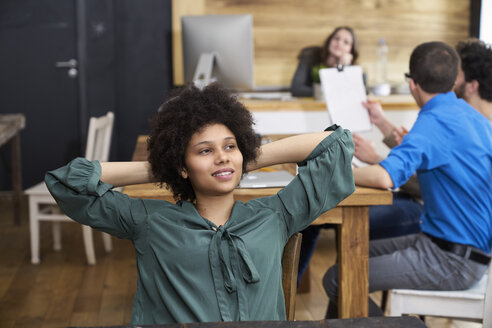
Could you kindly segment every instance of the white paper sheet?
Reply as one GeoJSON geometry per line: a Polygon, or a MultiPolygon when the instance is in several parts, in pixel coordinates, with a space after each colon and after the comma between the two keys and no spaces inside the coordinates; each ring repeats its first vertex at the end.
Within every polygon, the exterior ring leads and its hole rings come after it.
{"type": "Polygon", "coordinates": [[[366,91],[363,82],[363,76],[361,66],[346,66],[341,70],[334,68],[321,69],[319,72],[323,92],[327,107],[332,123],[335,123],[353,132],[361,132],[370,131],[372,127],[367,110],[362,106],[362,102],[366,100],[366,91]]]}

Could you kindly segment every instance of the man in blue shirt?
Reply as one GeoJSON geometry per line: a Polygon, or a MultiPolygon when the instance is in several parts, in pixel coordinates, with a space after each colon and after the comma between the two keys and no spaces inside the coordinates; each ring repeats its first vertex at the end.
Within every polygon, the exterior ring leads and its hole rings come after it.
{"type": "MultiPolygon", "coordinates": [[[[492,129],[488,120],[471,106],[451,92],[458,73],[459,60],[455,49],[441,42],[428,42],[417,46],[412,53],[410,60],[410,71],[407,75],[411,92],[421,110],[415,124],[399,146],[392,149],[387,158],[378,164],[354,170],[355,183],[359,185],[382,188],[399,188],[416,171],[424,203],[424,211],[422,215],[422,232],[401,237],[378,240],[370,243],[369,276],[369,292],[397,288],[439,290],[458,290],[468,288],[482,276],[489,264],[492,241],[492,129]]],[[[338,269],[335,265],[328,270],[323,279],[323,285],[330,299],[327,317],[337,317],[338,269]]],[[[369,315],[382,314],[381,310],[369,299],[369,315]]],[[[376,103],[368,103],[367,107],[380,105],[376,103]]]]}

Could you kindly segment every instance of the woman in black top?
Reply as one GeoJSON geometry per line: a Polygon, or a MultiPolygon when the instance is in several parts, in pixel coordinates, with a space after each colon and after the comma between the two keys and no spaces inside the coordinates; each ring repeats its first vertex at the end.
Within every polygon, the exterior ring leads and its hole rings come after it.
{"type": "MultiPolygon", "coordinates": [[[[351,27],[341,26],[336,28],[327,38],[322,47],[316,46],[307,47],[301,50],[299,57],[299,63],[292,81],[291,90],[292,96],[299,97],[313,97],[313,82],[319,83],[318,70],[322,68],[333,67],[340,65],[349,65],[356,64],[359,55],[357,39],[351,27]]],[[[320,226],[310,226],[302,231],[303,236],[298,271],[298,286],[308,265],[316,244],[321,228],[327,228],[334,227],[334,225],[327,224],[320,226]]]]}
{"type": "Polygon", "coordinates": [[[356,37],[354,32],[350,27],[342,26],[336,28],[327,38],[322,47],[316,46],[307,47],[301,50],[299,57],[299,63],[293,78],[291,86],[291,92],[294,97],[313,97],[313,82],[320,82],[317,73],[320,68],[335,67],[339,65],[349,65],[357,63],[358,53],[358,47],[356,37]]]}

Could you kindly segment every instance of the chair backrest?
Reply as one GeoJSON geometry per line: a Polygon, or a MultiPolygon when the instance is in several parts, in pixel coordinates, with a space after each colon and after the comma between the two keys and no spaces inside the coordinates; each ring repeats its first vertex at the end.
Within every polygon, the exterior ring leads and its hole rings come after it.
{"type": "Polygon", "coordinates": [[[294,321],[295,313],[295,300],[297,288],[297,281],[298,267],[301,245],[302,237],[302,233],[296,233],[290,237],[286,245],[285,244],[282,260],[282,285],[284,294],[287,320],[294,321]]]}
{"type": "Polygon", "coordinates": [[[85,158],[89,160],[98,160],[102,162],[108,161],[114,118],[113,112],[109,112],[105,115],[100,117],[94,117],[90,118],[87,140],[85,158]]]}

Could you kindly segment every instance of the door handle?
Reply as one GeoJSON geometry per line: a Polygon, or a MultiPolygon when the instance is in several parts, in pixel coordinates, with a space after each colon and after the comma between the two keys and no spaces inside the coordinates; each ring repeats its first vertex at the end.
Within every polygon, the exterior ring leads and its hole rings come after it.
{"type": "Polygon", "coordinates": [[[72,58],[66,61],[60,61],[55,63],[55,66],[58,68],[66,68],[68,69],[67,74],[70,78],[76,78],[78,74],[77,66],[78,64],[77,60],[72,58]]]}
{"type": "Polygon", "coordinates": [[[55,66],[59,68],[76,68],[78,63],[77,60],[72,58],[66,61],[60,61],[55,63],[55,66]]]}

